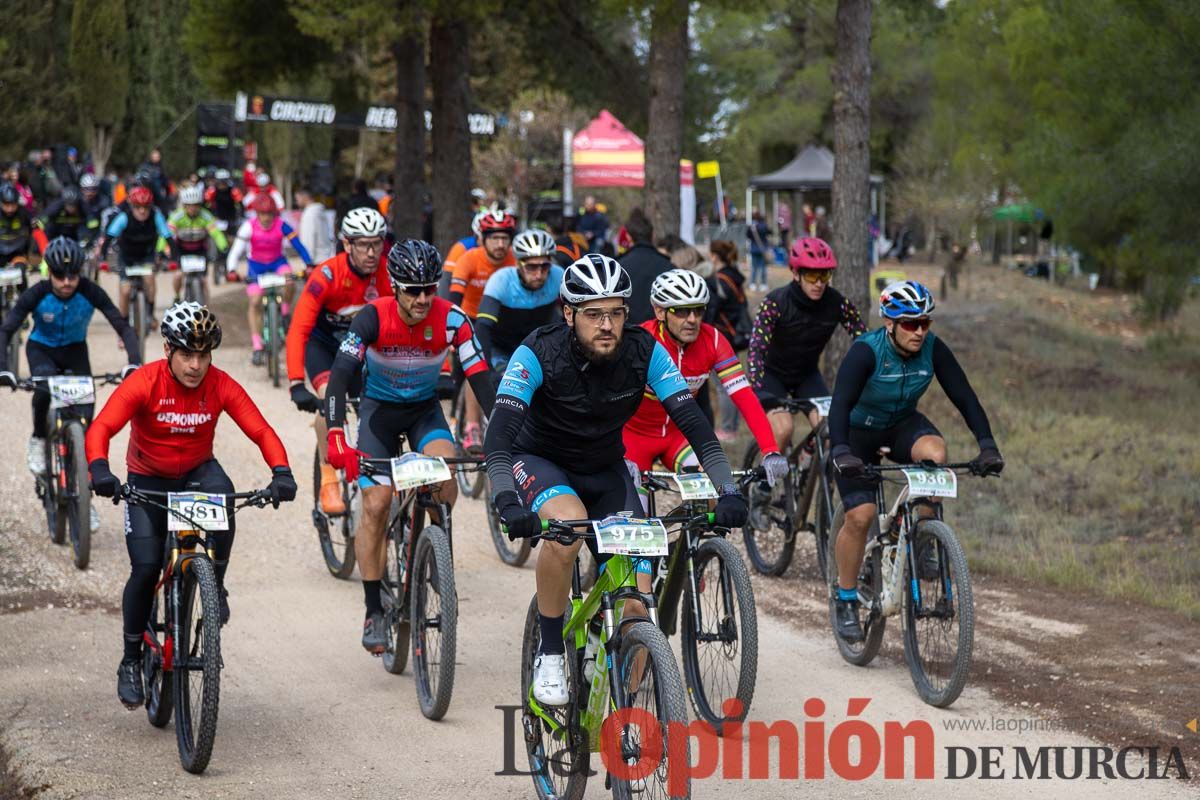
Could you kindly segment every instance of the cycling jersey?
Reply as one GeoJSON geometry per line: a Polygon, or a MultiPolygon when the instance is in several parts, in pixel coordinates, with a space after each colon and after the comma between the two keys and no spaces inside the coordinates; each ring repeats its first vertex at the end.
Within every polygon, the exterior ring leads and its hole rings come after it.
{"type": "Polygon", "coordinates": [[[452,244],[448,252],[443,265],[443,272],[452,274],[455,266],[459,258],[467,251],[480,245],[475,235],[471,235],[463,238],[452,244]]]}
{"type": "Polygon", "coordinates": [[[188,389],[171,374],[166,359],[141,367],[119,385],[87,431],[86,450],[88,462],[108,458],[109,442],[126,424],[132,422],[126,461],[129,472],[164,478],[180,478],[213,457],[213,442],[216,425],[222,412],[227,412],[245,435],[258,446],[267,464],[272,467],[288,466],[286,452],[280,440],[241,385],[225,372],[212,365],[196,389],[188,389]]]}
{"type": "Polygon", "coordinates": [[[472,320],[476,317],[485,286],[493,273],[505,267],[512,267],[516,265],[516,260],[510,248],[501,264],[497,265],[490,260],[485,249],[480,246],[467,251],[459,258],[454,269],[451,284],[451,301],[456,302],[472,320]],[[456,294],[462,299],[456,301],[456,294]]]}
{"type": "Polygon", "coordinates": [[[565,268],[581,257],[585,251],[569,236],[563,236],[555,239],[556,249],[553,257],[556,263],[565,268]]]}
{"type": "Polygon", "coordinates": [[[795,281],[771,292],[762,302],[755,319],[748,352],[748,368],[750,380],[756,389],[761,387],[763,374],[767,371],[774,372],[785,386],[794,386],[819,369],[819,358],[839,323],[853,339],[865,334],[866,328],[857,309],[833,287],[827,287],[820,300],[814,301],[807,297],[799,283],[795,281]]]}
{"type": "Polygon", "coordinates": [[[288,264],[283,251],[285,243],[290,244],[306,265],[311,265],[311,258],[291,226],[277,215],[269,227],[264,227],[257,218],[244,221],[239,228],[237,236],[230,249],[227,262],[231,268],[235,268],[243,255],[247,254],[248,269],[247,283],[257,282],[257,275],[272,272],[288,264]]]}
{"type": "Polygon", "coordinates": [[[343,252],[327,260],[312,272],[294,307],[292,319],[287,338],[287,368],[289,381],[303,381],[305,374],[304,362],[306,346],[310,337],[332,347],[340,343],[349,329],[354,316],[369,303],[379,298],[393,296],[393,290],[385,267],[381,264],[374,273],[363,276],[351,266],[349,253],[343,252]]]}
{"type": "Polygon", "coordinates": [[[194,254],[206,254],[208,240],[211,236],[219,251],[225,251],[228,247],[227,239],[217,224],[216,218],[206,209],[201,208],[195,217],[188,215],[185,209],[181,207],[171,214],[168,220],[168,227],[172,231],[177,248],[176,256],[181,253],[194,254]]]}
{"type": "Polygon", "coordinates": [[[223,186],[225,187],[211,187],[206,190],[204,197],[205,203],[216,218],[227,223],[235,221],[239,215],[238,207],[242,198],[241,190],[235,187],[223,186]]]}
{"type": "Polygon", "coordinates": [[[117,240],[121,261],[125,265],[140,264],[154,260],[156,250],[166,250],[166,243],[173,237],[159,208],[153,208],[149,217],[142,222],[134,218],[131,211],[120,210],[106,228],[105,251],[113,239],[117,240]]]}
{"type": "Polygon", "coordinates": [[[553,265],[543,286],[536,291],[531,291],[522,284],[519,269],[501,269],[492,274],[485,286],[476,317],[476,330],[490,364],[496,357],[505,361],[528,334],[540,326],[551,323],[560,317],[559,288],[564,270],[557,265],[553,265]]]}
{"type": "Polygon", "coordinates": [[[0,211],[0,263],[8,263],[13,257],[27,255],[30,246],[32,226],[32,220],[29,213],[25,208],[18,206],[15,212],[10,216],[0,211]]]}
{"type": "Polygon", "coordinates": [[[26,289],[18,298],[0,325],[0,371],[10,369],[7,360],[7,343],[29,315],[33,314],[33,329],[29,335],[29,340],[53,348],[65,346],[86,341],[88,327],[95,310],[100,310],[121,337],[131,364],[140,363],[141,346],[136,334],[100,286],[86,278],[81,277],[75,292],[66,301],[54,295],[50,280],[43,280],[26,289]]]}
{"type": "Polygon", "coordinates": [[[69,211],[64,201],[60,198],[50,203],[34,222],[34,236],[40,251],[44,251],[50,240],[62,236],[78,241],[85,241],[88,237],[88,217],[82,201],[77,203],[74,211],[69,211]]]}
{"type": "MultiPolygon", "coordinates": [[[[770,425],[744,374],[740,361],[726,338],[711,325],[702,322],[698,339],[685,347],[670,335],[665,322],[649,320],[639,326],[651,334],[678,368],[692,394],[697,396],[705,385],[710,373],[715,370],[724,388],[743,416],[763,453],[778,452],[770,425]]],[[[625,426],[627,449],[631,436],[653,438],[661,441],[678,431],[653,391],[647,389],[636,412],[625,426]]]]}

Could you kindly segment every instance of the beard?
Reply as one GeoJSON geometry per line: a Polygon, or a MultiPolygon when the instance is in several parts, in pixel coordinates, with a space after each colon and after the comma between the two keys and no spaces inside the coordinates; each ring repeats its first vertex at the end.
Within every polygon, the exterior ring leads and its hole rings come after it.
{"type": "Polygon", "coordinates": [[[599,365],[613,362],[617,358],[620,348],[620,341],[618,340],[610,352],[601,352],[576,337],[580,349],[587,361],[591,363],[599,365]]]}

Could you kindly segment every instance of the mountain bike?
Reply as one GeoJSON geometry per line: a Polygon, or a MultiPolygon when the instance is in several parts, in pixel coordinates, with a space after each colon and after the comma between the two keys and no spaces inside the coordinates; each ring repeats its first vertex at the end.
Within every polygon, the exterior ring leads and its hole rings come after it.
{"type": "MultiPolygon", "coordinates": [[[[746,718],[755,689],[758,655],[756,607],[748,570],[736,549],[725,538],[727,530],[694,526],[680,528],[678,539],[670,545],[670,555],[658,561],[653,584],[659,612],[660,627],[668,638],[674,635],[682,615],[681,638],[682,659],[689,698],[696,717],[709,723],[720,736],[727,721],[740,721],[746,718]],[[724,702],[734,698],[740,703],[740,712],[733,716],[725,715],[724,702]]],[[[648,515],[655,518],[658,492],[678,491],[682,504],[670,512],[671,516],[683,515],[691,519],[708,511],[708,501],[717,499],[717,491],[703,472],[678,473],[649,471],[642,473],[643,486],[648,490],[648,515]]],[[[743,485],[763,477],[760,469],[734,474],[743,485]]]]}
{"type": "Polygon", "coordinates": [[[713,514],[645,519],[617,516],[599,520],[543,520],[539,539],[569,545],[580,539],[595,538],[599,552],[612,554],[586,598],[582,593],[579,561],[573,567],[571,599],[564,620],[569,701],[562,707],[542,707],[533,696],[532,676],[541,636],[536,594],[530,603],[524,628],[521,677],[522,719],[529,764],[538,797],[544,800],[581,799],[590,773],[590,753],[604,748],[610,768],[605,784],[615,797],[690,797],[690,779],[671,775],[672,767],[683,769],[691,762],[683,681],[660,623],[656,598],[638,591],[634,558],[667,555],[667,525],[681,525],[684,530],[707,529],[713,524],[713,514]],[[623,615],[623,603],[630,599],[642,600],[648,616],[623,615]],[[623,761],[627,769],[611,770],[623,761]]]}
{"type": "MultiPolygon", "coordinates": [[[[7,316],[8,311],[15,305],[18,298],[27,286],[24,263],[14,261],[7,266],[0,268],[0,318],[7,316]]],[[[28,326],[28,320],[9,337],[7,359],[10,370],[16,377],[20,376],[21,347],[23,338],[22,333],[28,326]]]]}
{"type": "Polygon", "coordinates": [[[286,329],[282,314],[282,288],[294,280],[293,276],[274,273],[264,273],[257,277],[258,286],[263,290],[261,301],[263,305],[263,324],[262,335],[268,374],[274,387],[279,387],[281,382],[280,360],[285,350],[286,329]]]}
{"type": "Polygon", "coordinates": [[[868,535],[863,565],[858,578],[858,597],[865,616],[862,621],[865,637],[862,642],[848,643],[837,634],[835,603],[837,595],[836,535],[844,521],[844,510],[838,508],[828,545],[829,616],[839,652],[847,662],[860,666],[870,663],[879,651],[888,617],[901,614],[905,659],[916,689],[923,701],[938,708],[951,705],[964,688],[971,662],[974,626],[973,592],[965,552],[951,528],[942,520],[942,503],[931,502],[926,498],[951,498],[957,495],[957,475],[973,470],[969,462],[938,465],[928,461],[915,464],[868,466],[868,474],[877,480],[876,507],[881,510],[868,535]],[[885,481],[902,486],[889,511],[884,490],[885,481]],[[901,473],[902,479],[888,478],[886,473],[901,473]]]}
{"type": "Polygon", "coordinates": [[[205,770],[210,760],[217,727],[222,663],[218,588],[208,536],[212,531],[228,530],[230,516],[246,506],[260,507],[272,503],[268,490],[223,495],[197,492],[155,492],[124,485],[113,500],[152,506],[168,511],[163,576],[158,586],[144,640],[143,663],[147,717],[153,726],[164,728],[174,713],[177,744],[181,764],[186,771],[198,774],[205,770]]]}
{"type": "Polygon", "coordinates": [[[450,466],[482,468],[482,459],[441,458],[410,452],[394,459],[360,459],[362,474],[370,480],[372,475],[390,474],[395,495],[386,527],[385,570],[382,582],[382,598],[387,631],[382,663],[389,673],[402,674],[407,664],[411,642],[416,693],[423,716],[439,721],[447,712],[454,685],[458,607],[453,565],[451,510],[449,504],[437,501],[432,494],[435,485],[452,478],[450,466]]]}
{"type": "Polygon", "coordinates": [[[207,293],[206,278],[208,270],[208,260],[203,254],[180,255],[179,261],[180,269],[184,275],[183,297],[185,301],[206,304],[207,300],[207,293]]]}
{"type": "Polygon", "coordinates": [[[94,406],[96,380],[103,385],[114,385],[122,382],[119,374],[107,374],[93,376],[83,375],[36,376],[19,382],[17,387],[23,390],[49,392],[51,400],[47,418],[47,436],[45,442],[46,473],[35,477],[35,490],[45,510],[50,538],[56,544],[64,544],[69,532],[76,568],[86,569],[90,560],[91,525],[90,512],[91,495],[84,441],[84,430],[87,420],[85,406],[94,406]]]}
{"type": "MultiPolygon", "coordinates": [[[[469,388],[468,381],[463,379],[459,384],[452,403],[451,416],[453,423],[452,430],[457,449],[461,457],[471,457],[482,456],[482,447],[466,449],[461,444],[464,438],[466,425],[466,399],[469,388]]],[[[486,473],[480,472],[472,473],[459,470],[456,475],[462,494],[473,499],[478,498],[483,491],[486,481],[486,473]]]]}
{"type": "Polygon", "coordinates": [[[155,266],[153,262],[126,266],[122,271],[122,279],[128,282],[130,286],[129,305],[129,317],[130,323],[137,335],[140,342],[144,342],[148,334],[153,316],[153,307],[150,302],[146,291],[145,280],[154,281],[155,266]]]}
{"type": "MultiPolygon", "coordinates": [[[[790,566],[799,532],[808,531],[814,536],[818,571],[823,580],[827,570],[826,552],[832,524],[833,491],[827,419],[830,397],[786,399],[781,404],[790,414],[804,413],[809,405],[815,406],[822,418],[799,445],[791,445],[783,451],[790,469],[772,490],[767,490],[764,483],[748,492],[749,516],[743,534],[748,558],[758,573],[770,576],[782,576],[790,566]]],[[[758,463],[760,452],[756,442],[748,446],[743,462],[744,469],[751,469],[758,463]]]]}
{"type": "MultiPolygon", "coordinates": [[[[313,505],[311,513],[325,564],[332,575],[340,579],[348,579],[353,572],[356,560],[354,531],[361,512],[361,489],[356,481],[340,481],[346,514],[330,515],[323,511],[320,501],[322,460],[319,447],[314,447],[313,466],[313,505]]],[[[347,443],[352,448],[356,441],[358,426],[356,421],[359,403],[359,397],[348,397],[344,430],[347,443]]]]}

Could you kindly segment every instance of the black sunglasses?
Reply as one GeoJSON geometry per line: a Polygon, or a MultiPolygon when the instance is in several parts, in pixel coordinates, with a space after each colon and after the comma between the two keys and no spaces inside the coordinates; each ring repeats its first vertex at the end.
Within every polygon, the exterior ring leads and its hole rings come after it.
{"type": "Polygon", "coordinates": [[[414,297],[433,295],[437,289],[437,284],[428,284],[430,285],[412,286],[402,286],[403,293],[409,296],[414,297]]]}

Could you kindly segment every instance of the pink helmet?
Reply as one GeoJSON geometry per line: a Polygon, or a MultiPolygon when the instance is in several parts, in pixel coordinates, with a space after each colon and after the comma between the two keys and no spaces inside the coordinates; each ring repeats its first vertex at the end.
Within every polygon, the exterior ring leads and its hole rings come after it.
{"type": "Polygon", "coordinates": [[[791,247],[788,263],[793,270],[802,269],[811,269],[818,270],[835,269],[838,264],[831,248],[824,240],[814,237],[804,237],[796,240],[791,247]]]}

